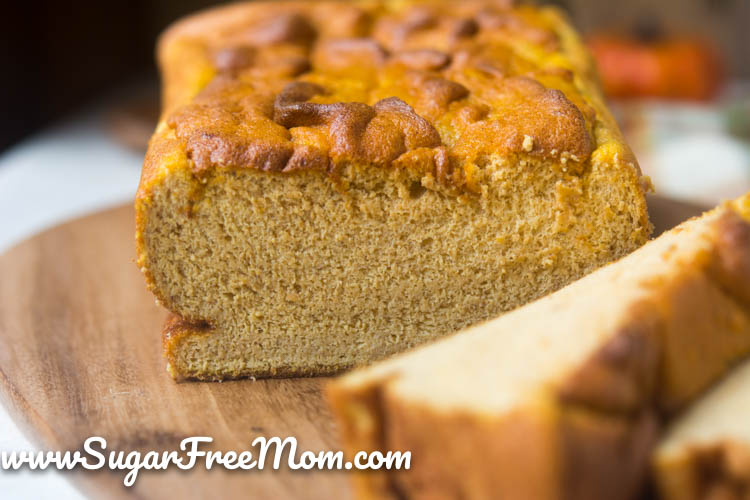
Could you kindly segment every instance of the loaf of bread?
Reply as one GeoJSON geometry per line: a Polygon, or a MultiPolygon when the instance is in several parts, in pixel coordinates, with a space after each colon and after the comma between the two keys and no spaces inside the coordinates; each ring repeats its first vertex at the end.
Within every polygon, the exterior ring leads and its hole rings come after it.
{"type": "Polygon", "coordinates": [[[746,361],[706,395],[698,401],[679,419],[670,426],[666,435],[657,447],[654,457],[655,476],[661,498],[665,500],[746,500],[750,494],[750,362],[746,361]]]}
{"type": "Polygon", "coordinates": [[[628,256],[593,273],[555,293],[498,318],[422,348],[350,374],[334,382],[328,392],[347,450],[408,450],[412,453],[410,470],[367,472],[358,477],[358,498],[567,499],[632,499],[642,485],[662,420],[683,408],[750,350],[750,196],[678,226],[628,256]]]}
{"type": "Polygon", "coordinates": [[[164,331],[165,350],[172,375],[196,379],[324,374],[367,363],[487,319],[549,293],[646,242],[651,230],[644,198],[644,179],[602,100],[589,57],[579,39],[556,9],[506,6],[492,1],[253,3],[217,8],[180,22],[163,36],[157,50],[164,79],[164,113],[148,149],[136,202],[138,262],[158,302],[174,314],[164,331]]]}

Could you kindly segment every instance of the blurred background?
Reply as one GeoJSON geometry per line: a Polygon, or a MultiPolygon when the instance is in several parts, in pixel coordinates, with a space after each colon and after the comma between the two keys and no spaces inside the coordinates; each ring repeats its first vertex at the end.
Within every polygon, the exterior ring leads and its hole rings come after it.
{"type": "MultiPolygon", "coordinates": [[[[673,197],[710,203],[750,188],[750,164],[748,145],[750,134],[750,0],[556,0],[551,2],[567,10],[578,28],[584,33],[600,64],[604,84],[618,118],[645,171],[651,175],[660,192],[673,197]]],[[[1,20],[4,40],[1,54],[4,77],[0,79],[0,154],[51,126],[96,111],[97,121],[88,124],[119,147],[140,156],[158,114],[158,80],[153,58],[154,44],[159,32],[178,17],[216,3],[205,0],[137,0],[126,2],[102,2],[91,0],[56,2],[49,0],[36,2],[6,2],[1,20]]]]}

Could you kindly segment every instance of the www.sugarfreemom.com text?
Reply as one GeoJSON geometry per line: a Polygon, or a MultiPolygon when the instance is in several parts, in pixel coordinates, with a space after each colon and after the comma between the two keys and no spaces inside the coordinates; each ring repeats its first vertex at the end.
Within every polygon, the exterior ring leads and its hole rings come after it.
{"type": "Polygon", "coordinates": [[[184,438],[179,445],[180,451],[129,451],[107,450],[107,441],[103,437],[93,436],[85,440],[82,451],[0,451],[0,469],[5,470],[16,470],[24,468],[32,470],[44,470],[51,467],[60,470],[71,470],[78,467],[88,470],[108,469],[127,471],[122,482],[127,487],[133,486],[141,470],[165,470],[173,466],[183,470],[190,470],[202,464],[207,469],[222,467],[228,470],[263,470],[269,463],[275,471],[282,467],[284,454],[288,454],[286,464],[291,470],[347,470],[410,469],[411,451],[368,452],[362,451],[355,454],[352,461],[345,461],[343,451],[304,451],[297,456],[297,438],[259,437],[252,441],[252,448],[257,448],[257,453],[247,450],[239,452],[202,450],[199,446],[213,442],[211,437],[199,436],[184,438]],[[272,463],[266,460],[272,452],[273,456],[272,463]]]}

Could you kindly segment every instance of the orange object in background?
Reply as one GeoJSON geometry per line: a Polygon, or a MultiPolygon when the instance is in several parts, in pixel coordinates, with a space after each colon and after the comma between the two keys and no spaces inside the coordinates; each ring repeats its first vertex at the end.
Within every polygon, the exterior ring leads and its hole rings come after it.
{"type": "Polygon", "coordinates": [[[723,80],[721,59],[712,46],[701,40],[688,37],[659,39],[652,41],[643,41],[635,38],[612,35],[598,35],[588,39],[588,45],[596,59],[605,92],[609,97],[656,97],[701,100],[709,99],[715,95],[723,80]]]}

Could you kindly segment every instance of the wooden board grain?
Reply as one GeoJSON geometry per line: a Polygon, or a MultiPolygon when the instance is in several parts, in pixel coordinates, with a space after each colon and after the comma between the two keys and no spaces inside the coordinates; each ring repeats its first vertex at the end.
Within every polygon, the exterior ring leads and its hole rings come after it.
{"type": "MultiPolygon", "coordinates": [[[[338,449],[334,426],[320,391],[324,378],[177,384],[167,375],[160,350],[159,330],[165,315],[148,292],[134,262],[134,218],[132,208],[122,207],[68,223],[35,237],[0,256],[0,398],[36,444],[47,450],[79,449],[88,436],[106,437],[110,449],[124,450],[177,449],[182,438],[190,436],[212,436],[215,450],[247,450],[255,436],[296,436],[302,450],[338,449]]],[[[347,472],[259,471],[223,471],[217,469],[167,472],[142,471],[132,490],[122,487],[123,472],[65,472],[76,484],[95,498],[348,498],[347,472]]]]}
{"type": "MultiPolygon", "coordinates": [[[[62,225],[29,240],[0,257],[0,398],[33,440],[43,449],[79,449],[88,436],[106,437],[110,449],[125,450],[176,449],[183,438],[190,436],[212,436],[215,450],[246,450],[256,436],[297,436],[301,450],[338,450],[335,428],[321,394],[324,378],[177,384],[167,375],[161,354],[159,332],[165,313],[154,304],[134,263],[133,208],[121,207],[62,225]]],[[[348,472],[234,471],[210,470],[161,472],[143,471],[132,489],[122,487],[123,472],[65,472],[66,476],[95,498],[345,498],[350,497],[348,472]]],[[[699,207],[656,199],[649,200],[657,233],[699,212],[699,207]]]]}

